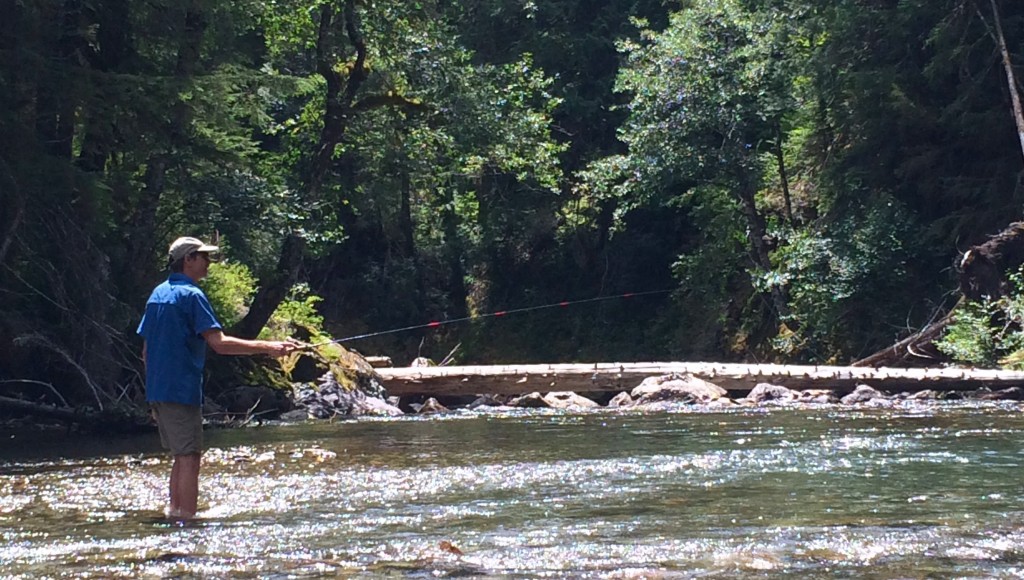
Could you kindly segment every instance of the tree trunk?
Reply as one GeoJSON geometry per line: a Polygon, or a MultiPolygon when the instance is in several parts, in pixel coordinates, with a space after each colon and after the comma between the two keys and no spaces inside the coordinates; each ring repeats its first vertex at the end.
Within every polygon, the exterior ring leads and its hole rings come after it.
{"type": "Polygon", "coordinates": [[[936,339],[940,338],[945,329],[953,320],[953,316],[959,303],[942,318],[930,324],[916,333],[886,348],[852,363],[853,367],[871,367],[894,366],[908,367],[912,366],[933,365],[940,356],[933,344],[936,339]]]}
{"type": "MultiPolygon", "coordinates": [[[[186,147],[190,139],[192,116],[192,106],[179,98],[172,107],[169,124],[166,128],[168,136],[168,144],[165,149],[154,152],[147,163],[144,179],[145,189],[141,194],[131,218],[130,239],[126,263],[130,265],[148,264],[155,250],[153,246],[158,241],[156,218],[166,184],[167,173],[173,168],[175,153],[186,147]]],[[[181,91],[191,83],[199,63],[200,51],[207,24],[200,0],[191,0],[184,12],[181,23],[182,33],[179,42],[174,78],[181,91]]],[[[138,267],[130,276],[131,290],[133,294],[144,287],[150,273],[138,267]]]]}
{"type": "MultiPolygon", "coordinates": [[[[764,217],[756,208],[755,197],[755,189],[752,181],[743,177],[737,191],[737,197],[740,203],[741,210],[746,220],[751,257],[755,263],[757,271],[761,273],[770,273],[772,269],[767,240],[767,229],[764,217]]],[[[781,320],[787,319],[790,315],[790,309],[788,305],[788,293],[784,287],[774,284],[770,287],[770,294],[776,315],[781,320]]]]}
{"type": "Polygon", "coordinates": [[[1016,80],[1010,53],[1008,49],[996,0],[990,0],[994,24],[994,29],[990,28],[990,32],[998,47],[1005,73],[1012,105],[1012,112],[1018,133],[1022,155],[1024,155],[1024,107],[1022,107],[1021,98],[1016,80]]]}
{"type": "Polygon", "coordinates": [[[62,65],[44,68],[36,96],[37,101],[36,130],[40,140],[49,154],[63,160],[71,160],[76,103],[74,93],[63,88],[74,84],[69,81],[69,71],[75,68],[78,49],[82,39],[78,33],[82,8],[80,0],[68,0],[56,4],[54,13],[43,16],[53,22],[58,32],[55,43],[55,54],[48,55],[62,65]]]}
{"type": "Polygon", "coordinates": [[[982,244],[971,247],[962,256],[958,265],[960,290],[964,297],[973,300],[980,300],[986,297],[995,299],[1006,295],[1010,289],[1008,285],[1008,276],[1024,265],[1024,222],[1016,222],[1010,224],[1003,230],[982,244]]]}
{"type": "Polygon", "coordinates": [[[230,329],[231,333],[242,338],[252,339],[256,337],[269,320],[279,305],[286,297],[291,288],[295,284],[305,250],[305,240],[296,234],[289,234],[283,242],[279,261],[275,270],[263,279],[260,287],[246,316],[230,329]]]}
{"type": "MultiPolygon", "coordinates": [[[[367,50],[362,35],[360,19],[353,0],[344,0],[343,5],[343,26],[356,54],[355,62],[347,79],[335,68],[341,58],[337,38],[336,6],[328,3],[321,6],[316,48],[317,71],[326,81],[324,124],[310,163],[306,183],[305,202],[310,205],[320,201],[321,188],[334,163],[335,149],[344,137],[352,110],[352,104],[367,76],[365,64],[367,50]]],[[[257,335],[286,296],[296,281],[305,256],[306,242],[294,231],[283,242],[277,266],[273,272],[260,278],[260,287],[248,312],[230,331],[243,338],[253,338],[257,335]]]]}
{"type": "Polygon", "coordinates": [[[401,251],[404,258],[415,259],[415,240],[414,225],[412,217],[412,189],[407,157],[404,153],[404,146],[399,170],[400,174],[400,203],[398,221],[401,251]]]}
{"type": "Polygon", "coordinates": [[[788,176],[785,163],[783,145],[783,134],[780,126],[776,126],[777,138],[775,152],[779,176],[784,202],[785,216],[788,223],[792,226],[794,221],[791,197],[788,180],[788,176]]]}
{"type": "Polygon", "coordinates": [[[11,217],[0,221],[0,266],[4,265],[12,243],[24,218],[25,208],[25,201],[10,167],[0,156],[0,191],[5,192],[0,198],[0,202],[5,208],[3,215],[11,217]]]}
{"type": "Polygon", "coordinates": [[[462,259],[462,245],[458,232],[458,217],[449,202],[442,206],[442,224],[446,241],[444,250],[448,265],[448,296],[454,309],[448,318],[460,318],[466,316],[468,312],[468,293],[465,280],[465,271],[462,259]]]}

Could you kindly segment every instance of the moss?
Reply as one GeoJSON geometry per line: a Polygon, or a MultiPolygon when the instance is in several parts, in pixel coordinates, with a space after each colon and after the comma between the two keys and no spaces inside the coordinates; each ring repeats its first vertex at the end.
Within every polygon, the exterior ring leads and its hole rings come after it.
{"type": "Polygon", "coordinates": [[[386,394],[372,365],[359,354],[336,344],[331,344],[296,352],[287,356],[274,359],[263,357],[212,357],[208,365],[207,395],[215,398],[222,392],[242,385],[263,386],[290,392],[294,382],[314,382],[327,371],[331,372],[338,384],[349,390],[360,390],[370,396],[382,397],[386,394]]]}

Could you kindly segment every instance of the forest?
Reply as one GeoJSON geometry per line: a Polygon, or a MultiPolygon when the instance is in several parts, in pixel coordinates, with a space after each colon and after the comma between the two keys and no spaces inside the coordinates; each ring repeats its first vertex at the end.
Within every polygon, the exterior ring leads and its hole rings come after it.
{"type": "MultiPolygon", "coordinates": [[[[182,234],[217,241],[224,251],[204,286],[230,332],[243,337],[296,335],[303,340],[376,335],[343,345],[405,364],[418,356],[469,363],[611,361],[740,361],[847,364],[903,339],[951,312],[960,299],[956,269],[964,252],[1022,219],[1024,157],[1019,94],[1024,70],[1024,3],[1007,0],[273,0],[3,0],[0,47],[0,393],[101,406],[142,399],[141,342],[135,332],[150,289],[165,278],[167,244],[182,234]],[[529,309],[566,302],[566,309],[529,309]],[[425,328],[430,321],[463,321],[425,328]]],[[[941,356],[928,364],[1014,365],[1022,362],[1020,275],[1012,273],[1013,292],[960,305],[962,314],[939,341],[941,356]]]]}

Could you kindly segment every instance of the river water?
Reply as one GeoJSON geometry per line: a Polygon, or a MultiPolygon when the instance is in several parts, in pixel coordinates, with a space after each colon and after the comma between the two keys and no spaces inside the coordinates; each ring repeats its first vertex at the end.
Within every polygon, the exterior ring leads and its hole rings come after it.
{"type": "Polygon", "coordinates": [[[1018,405],[934,403],[884,409],[842,408],[585,412],[538,411],[273,426],[208,432],[198,520],[184,525],[160,518],[169,468],[155,437],[87,439],[60,434],[5,437],[0,444],[0,577],[202,577],[315,578],[320,577],[865,578],[1024,577],[1024,418],[1018,405]]]}

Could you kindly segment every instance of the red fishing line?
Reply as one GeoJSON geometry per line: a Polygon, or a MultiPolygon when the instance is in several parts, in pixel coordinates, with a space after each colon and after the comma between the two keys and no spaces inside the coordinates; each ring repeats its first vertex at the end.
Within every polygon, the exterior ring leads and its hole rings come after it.
{"type": "Polygon", "coordinates": [[[628,293],[570,301],[562,301],[553,303],[508,310],[504,310],[458,318],[438,321],[432,321],[428,323],[363,334],[337,339],[309,346],[312,347],[336,343],[346,342],[412,330],[428,328],[436,328],[443,325],[490,317],[501,317],[514,313],[519,313],[556,307],[566,307],[572,305],[640,296],[669,293],[671,290],[657,290],[634,293],[628,293]]]}

